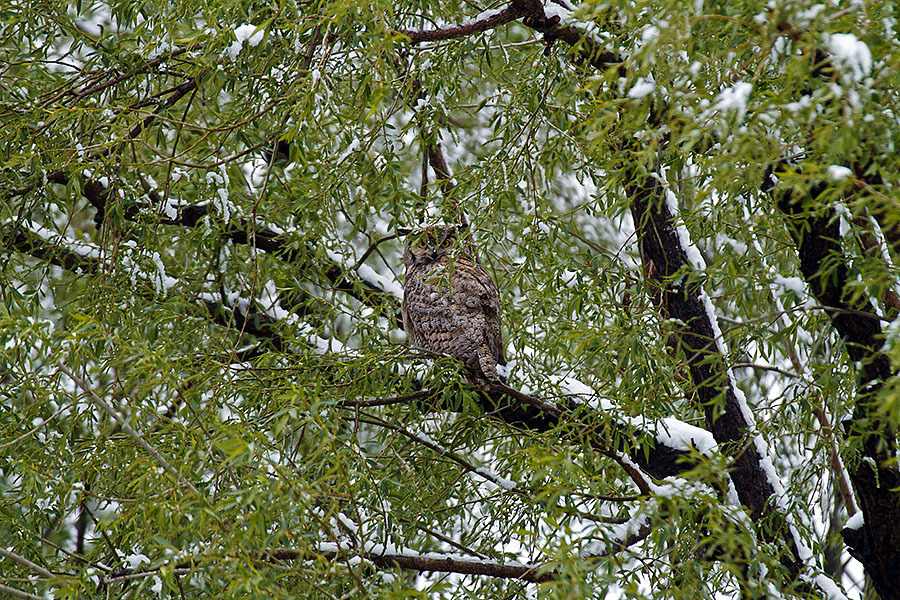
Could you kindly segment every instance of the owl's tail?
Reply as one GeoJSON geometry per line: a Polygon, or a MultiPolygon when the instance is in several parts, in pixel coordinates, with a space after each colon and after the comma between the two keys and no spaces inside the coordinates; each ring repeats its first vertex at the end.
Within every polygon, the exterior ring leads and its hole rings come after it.
{"type": "Polygon", "coordinates": [[[483,343],[478,350],[477,355],[480,370],[484,378],[491,383],[505,383],[506,379],[500,376],[497,369],[497,358],[490,352],[486,343],[483,343]]]}

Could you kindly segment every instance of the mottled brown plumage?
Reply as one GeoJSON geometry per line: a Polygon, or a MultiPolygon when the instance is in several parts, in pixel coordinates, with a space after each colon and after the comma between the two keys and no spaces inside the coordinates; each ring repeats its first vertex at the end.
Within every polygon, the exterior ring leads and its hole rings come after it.
{"type": "Polygon", "coordinates": [[[474,380],[501,383],[496,366],[505,364],[501,337],[498,290],[489,274],[478,264],[471,247],[461,236],[460,228],[431,226],[407,236],[404,253],[404,262],[406,269],[402,310],[405,328],[411,344],[433,352],[452,356],[465,365],[474,380]]]}

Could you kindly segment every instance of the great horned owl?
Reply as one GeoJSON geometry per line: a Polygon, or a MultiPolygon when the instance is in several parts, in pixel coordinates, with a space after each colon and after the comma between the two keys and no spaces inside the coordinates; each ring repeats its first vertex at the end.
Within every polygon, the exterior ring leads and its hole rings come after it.
{"type": "Polygon", "coordinates": [[[498,365],[505,366],[501,336],[498,290],[489,274],[478,264],[471,246],[462,236],[463,228],[452,226],[431,226],[408,235],[404,250],[405,278],[402,311],[405,328],[411,344],[426,350],[451,356],[460,361],[470,372],[474,381],[502,382],[497,370],[498,365]]]}

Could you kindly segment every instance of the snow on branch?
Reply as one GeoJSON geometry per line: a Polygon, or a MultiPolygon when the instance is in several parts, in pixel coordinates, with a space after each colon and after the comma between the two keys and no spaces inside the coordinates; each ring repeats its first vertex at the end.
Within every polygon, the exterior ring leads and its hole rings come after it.
{"type": "Polygon", "coordinates": [[[859,380],[853,415],[845,424],[846,435],[858,437],[863,459],[850,469],[850,476],[865,519],[864,531],[844,528],[842,535],[851,555],[862,563],[880,593],[900,585],[897,569],[884,568],[886,557],[896,556],[900,534],[900,516],[897,490],[900,486],[900,472],[896,465],[896,430],[878,415],[877,404],[870,401],[893,375],[889,358],[884,351],[884,334],[870,298],[864,296],[856,298],[846,292],[851,276],[850,265],[841,245],[840,222],[833,210],[811,212],[804,203],[822,194],[831,182],[818,182],[802,193],[789,186],[779,186],[770,172],[763,185],[763,191],[772,195],[778,207],[787,218],[788,228],[795,242],[803,278],[828,315],[834,328],[844,343],[846,352],[859,370],[859,380]],[[822,265],[833,265],[827,277],[822,275],[822,265]]]}
{"type": "MultiPolygon", "coordinates": [[[[519,580],[534,583],[539,583],[553,580],[557,576],[546,565],[526,564],[516,561],[501,562],[453,553],[419,552],[379,543],[365,544],[362,550],[357,550],[342,542],[332,541],[313,544],[306,550],[292,549],[275,549],[259,552],[248,552],[227,556],[229,558],[256,563],[278,563],[288,561],[303,561],[324,560],[333,561],[362,560],[378,568],[387,569],[397,568],[418,572],[437,572],[476,575],[519,580]]],[[[102,579],[102,584],[111,584],[153,576],[164,568],[179,573],[191,573],[213,566],[202,556],[182,558],[173,565],[169,563],[155,568],[133,569],[117,569],[102,579]]]]}
{"type": "Polygon", "coordinates": [[[635,175],[626,184],[633,220],[637,227],[640,253],[646,278],[655,280],[663,291],[656,298],[664,317],[680,321],[683,325],[677,336],[685,353],[689,374],[709,429],[722,452],[732,458],[734,467],[729,474],[741,503],[755,523],[765,519],[780,526],[760,528],[760,535],[769,542],[778,542],[790,550],[782,556],[782,563],[795,579],[805,573],[810,552],[796,531],[790,515],[782,505],[784,488],[772,464],[766,443],[759,434],[752,414],[730,368],[726,365],[727,349],[712,304],[701,282],[690,274],[705,267],[702,258],[693,245],[686,229],[679,221],[676,198],[666,186],[664,177],[635,175]]]}

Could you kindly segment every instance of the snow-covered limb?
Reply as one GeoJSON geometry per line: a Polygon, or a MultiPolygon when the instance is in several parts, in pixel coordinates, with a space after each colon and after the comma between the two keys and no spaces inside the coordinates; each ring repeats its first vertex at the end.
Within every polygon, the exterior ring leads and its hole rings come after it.
{"type": "Polygon", "coordinates": [[[45,261],[73,272],[95,272],[101,267],[100,250],[96,246],[64,237],[41,226],[30,222],[20,222],[11,220],[0,225],[0,237],[7,240],[12,249],[45,261]]]}
{"type": "MultiPolygon", "coordinates": [[[[649,422],[643,418],[617,414],[617,418],[639,430],[646,431],[651,434],[660,445],[681,451],[695,451],[705,454],[714,450],[716,443],[712,435],[709,431],[689,424],[673,417],[668,417],[655,422],[649,422]]],[[[612,402],[598,394],[596,390],[571,376],[564,377],[552,376],[550,382],[561,389],[564,393],[568,394],[582,402],[611,414],[616,408],[612,402]]]]}
{"type": "Polygon", "coordinates": [[[848,435],[857,436],[863,457],[850,471],[850,477],[865,518],[862,530],[844,528],[842,535],[850,553],[862,563],[879,592],[900,589],[900,570],[885,567],[888,563],[896,564],[897,550],[900,546],[900,516],[897,490],[900,486],[900,472],[897,468],[892,446],[883,441],[896,439],[896,431],[878,413],[878,404],[871,400],[893,375],[889,358],[883,351],[884,333],[871,301],[866,297],[854,297],[846,293],[850,278],[850,269],[841,244],[840,223],[833,211],[810,212],[805,204],[814,192],[807,190],[805,194],[790,188],[777,188],[766,181],[765,191],[773,195],[779,208],[786,216],[790,232],[797,246],[801,273],[813,294],[821,303],[834,328],[845,343],[846,352],[858,367],[859,386],[852,417],[845,423],[848,435]],[[828,278],[822,276],[822,265],[831,265],[828,278]]]}
{"type": "Polygon", "coordinates": [[[655,278],[664,290],[658,297],[661,310],[666,317],[680,320],[685,325],[679,333],[680,342],[685,352],[689,374],[706,419],[706,423],[721,451],[732,458],[734,466],[729,474],[740,502],[754,522],[764,519],[780,526],[760,528],[760,535],[767,541],[780,544],[787,550],[782,556],[782,564],[794,580],[804,575],[809,567],[809,550],[795,531],[790,515],[781,504],[784,487],[774,470],[765,441],[760,436],[752,414],[730,368],[726,364],[727,350],[712,304],[700,281],[690,276],[689,271],[704,268],[702,256],[693,245],[684,226],[680,223],[676,198],[667,188],[665,176],[635,176],[626,185],[634,223],[638,225],[639,246],[646,276],[655,278]]]}
{"type": "MultiPolygon", "coordinates": [[[[440,572],[514,579],[535,583],[545,582],[554,579],[555,575],[547,565],[521,563],[517,561],[502,562],[454,553],[419,552],[383,544],[365,544],[361,551],[342,541],[313,543],[307,550],[279,549],[257,552],[247,552],[229,556],[234,559],[255,562],[305,561],[324,559],[331,561],[343,560],[353,562],[364,561],[376,567],[388,569],[398,568],[418,572],[440,572]]],[[[153,568],[137,569],[118,569],[102,579],[103,584],[111,584],[153,576],[164,568],[179,572],[192,572],[209,568],[211,561],[222,560],[216,557],[201,556],[182,558],[175,563],[153,568]]]]}

